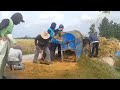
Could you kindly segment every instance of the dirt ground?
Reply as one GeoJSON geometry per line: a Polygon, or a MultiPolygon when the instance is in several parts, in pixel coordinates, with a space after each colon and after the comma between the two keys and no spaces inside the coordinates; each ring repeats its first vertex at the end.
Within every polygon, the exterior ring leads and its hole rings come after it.
{"type": "Polygon", "coordinates": [[[59,79],[63,78],[64,74],[68,72],[75,71],[77,69],[76,64],[76,62],[68,62],[62,61],[64,62],[56,61],[49,65],[41,64],[39,64],[39,62],[36,64],[32,63],[32,61],[27,62],[29,61],[25,62],[24,61],[25,67],[25,69],[23,70],[17,70],[9,71],[11,70],[7,67],[6,66],[6,70],[5,70],[11,79],[13,78],[16,79],[14,78],[25,79],[59,79]]]}

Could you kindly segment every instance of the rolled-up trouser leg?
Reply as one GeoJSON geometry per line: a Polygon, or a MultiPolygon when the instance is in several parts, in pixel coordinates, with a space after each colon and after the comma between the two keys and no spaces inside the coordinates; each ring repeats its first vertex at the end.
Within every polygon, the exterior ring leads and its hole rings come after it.
{"type": "Polygon", "coordinates": [[[48,60],[50,63],[51,60],[50,51],[48,47],[47,47],[44,49],[46,54],[45,60],[48,60]]]}
{"type": "Polygon", "coordinates": [[[34,56],[34,60],[32,61],[37,62],[38,57],[40,52],[41,52],[41,50],[39,46],[36,47],[36,52],[34,56]]]}

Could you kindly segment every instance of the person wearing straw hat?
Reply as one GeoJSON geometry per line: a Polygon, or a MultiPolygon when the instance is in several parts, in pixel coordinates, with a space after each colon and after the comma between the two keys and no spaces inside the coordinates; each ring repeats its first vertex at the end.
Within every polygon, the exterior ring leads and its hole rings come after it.
{"type": "Polygon", "coordinates": [[[45,55],[44,56],[44,61],[41,61],[41,63],[48,64],[48,66],[51,62],[50,51],[48,46],[50,37],[50,34],[48,32],[44,32],[40,34],[35,38],[36,52],[34,58],[33,63],[37,63],[37,60],[39,55],[42,51],[42,49],[45,55]]]}

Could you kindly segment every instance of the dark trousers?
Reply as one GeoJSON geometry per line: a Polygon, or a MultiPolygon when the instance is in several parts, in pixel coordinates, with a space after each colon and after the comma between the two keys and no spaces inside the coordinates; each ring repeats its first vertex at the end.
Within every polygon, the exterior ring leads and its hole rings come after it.
{"type": "Polygon", "coordinates": [[[98,47],[99,47],[99,42],[97,42],[92,44],[92,52],[91,52],[91,57],[93,57],[93,56],[98,56],[98,47]],[[95,52],[95,55],[94,55],[94,52],[95,52]],[[96,51],[96,52],[95,52],[96,51]]]}
{"type": "Polygon", "coordinates": [[[55,51],[58,46],[58,57],[61,58],[61,44],[50,43],[50,47],[48,48],[50,48],[51,60],[54,60],[55,58],[55,51]]]}
{"type": "Polygon", "coordinates": [[[58,48],[58,57],[61,58],[61,44],[56,44],[56,48],[54,49],[58,48]]]}

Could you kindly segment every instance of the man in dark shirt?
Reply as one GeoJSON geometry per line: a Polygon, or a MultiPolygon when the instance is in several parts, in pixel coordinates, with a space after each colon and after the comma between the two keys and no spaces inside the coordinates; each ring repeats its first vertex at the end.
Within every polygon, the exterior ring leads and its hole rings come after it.
{"type": "Polygon", "coordinates": [[[42,51],[43,49],[43,51],[46,56],[45,55],[45,60],[44,60],[46,64],[50,64],[51,63],[50,52],[48,45],[49,43],[50,34],[47,32],[45,32],[39,35],[35,38],[36,52],[34,58],[33,63],[37,63],[37,60],[39,55],[42,51]]]}
{"type": "Polygon", "coordinates": [[[97,32],[90,34],[89,38],[92,46],[92,52],[91,52],[91,56],[90,57],[98,57],[98,52],[99,52],[99,38],[98,39],[97,32]],[[95,52],[95,55],[94,55],[94,52],[95,52]],[[95,51],[96,51],[96,52],[95,51]]]}

